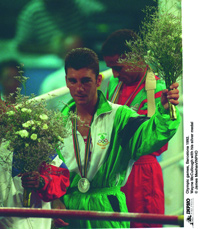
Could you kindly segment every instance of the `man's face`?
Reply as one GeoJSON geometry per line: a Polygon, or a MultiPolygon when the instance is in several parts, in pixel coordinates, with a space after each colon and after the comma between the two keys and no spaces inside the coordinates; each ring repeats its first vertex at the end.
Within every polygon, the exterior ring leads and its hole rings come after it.
{"type": "Polygon", "coordinates": [[[69,88],[71,96],[72,96],[75,101],[77,105],[86,106],[92,106],[96,104],[97,100],[97,89],[101,84],[102,78],[100,74],[97,79],[94,73],[91,69],[83,68],[78,70],[72,69],[74,68],[70,68],[67,70],[67,74],[66,78],[67,82],[67,87],[69,88]]]}
{"type": "Polygon", "coordinates": [[[106,65],[112,69],[114,77],[117,78],[115,77],[119,78],[119,80],[128,85],[136,82],[140,80],[143,74],[143,72],[141,69],[137,68],[133,69],[129,66],[125,64],[118,63],[119,57],[120,57],[117,53],[116,55],[110,56],[104,56],[104,60],[106,63],[106,65]]]}

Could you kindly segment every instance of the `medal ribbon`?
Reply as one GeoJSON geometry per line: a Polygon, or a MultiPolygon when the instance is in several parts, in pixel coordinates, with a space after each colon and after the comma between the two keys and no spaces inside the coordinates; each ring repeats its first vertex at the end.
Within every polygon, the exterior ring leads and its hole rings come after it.
{"type": "MultiPolygon", "coordinates": [[[[139,82],[136,88],[131,94],[127,100],[124,104],[125,105],[126,105],[130,102],[131,98],[133,101],[134,96],[136,93],[138,89],[144,81],[146,77],[147,73],[147,69],[146,69],[144,74],[140,81],[139,82]]],[[[123,84],[122,81],[120,81],[117,86],[115,91],[112,97],[111,102],[116,103],[117,103],[117,102],[119,95],[121,89],[123,84]]]]}
{"type": "Polygon", "coordinates": [[[118,99],[119,95],[119,93],[123,84],[121,80],[118,84],[112,97],[111,100],[112,103],[116,103],[118,99]]]}
{"type": "MultiPolygon", "coordinates": [[[[78,166],[81,176],[82,177],[86,178],[87,174],[88,162],[89,162],[90,154],[91,136],[91,128],[89,127],[87,138],[87,140],[85,150],[84,170],[84,172],[82,175],[82,167],[81,163],[80,150],[78,141],[77,132],[77,120],[75,117],[72,123],[73,128],[72,130],[73,134],[73,138],[74,148],[76,158],[78,166]]],[[[90,122],[90,127],[93,120],[93,116],[90,122]]]]}

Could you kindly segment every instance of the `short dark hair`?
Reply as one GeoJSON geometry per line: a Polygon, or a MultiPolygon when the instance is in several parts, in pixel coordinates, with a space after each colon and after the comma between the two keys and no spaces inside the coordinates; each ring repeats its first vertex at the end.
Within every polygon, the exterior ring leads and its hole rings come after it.
{"type": "Polygon", "coordinates": [[[127,29],[121,29],[112,33],[106,40],[103,44],[102,47],[102,55],[105,56],[112,56],[117,54],[120,55],[124,54],[131,51],[129,47],[127,46],[126,41],[131,41],[129,40],[137,39],[137,35],[136,34],[133,30],[127,29]]]}
{"type": "Polygon", "coordinates": [[[67,75],[67,72],[68,68],[72,68],[76,70],[83,69],[81,68],[86,68],[90,69],[95,73],[96,77],[97,78],[99,74],[99,60],[97,54],[92,50],[88,48],[77,48],[72,50],[66,55],[65,62],[65,71],[67,75]]]}

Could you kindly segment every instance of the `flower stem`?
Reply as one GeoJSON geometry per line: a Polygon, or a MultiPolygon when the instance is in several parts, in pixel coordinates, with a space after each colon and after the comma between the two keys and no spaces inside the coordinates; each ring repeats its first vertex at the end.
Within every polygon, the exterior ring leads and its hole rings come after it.
{"type": "Polygon", "coordinates": [[[177,116],[175,106],[168,101],[169,106],[170,118],[172,120],[176,120],[177,118],[177,116]]]}
{"type": "MultiPolygon", "coordinates": [[[[169,99],[168,101],[169,106],[170,118],[172,120],[176,120],[177,118],[176,109],[174,105],[170,103],[169,99]]],[[[170,77],[169,79],[165,79],[166,87],[169,89],[167,90],[171,90],[170,87],[170,85],[176,81],[174,79],[173,81],[170,77]]]]}
{"type": "Polygon", "coordinates": [[[23,194],[23,207],[30,207],[30,203],[32,191],[31,189],[24,189],[23,194]]]}

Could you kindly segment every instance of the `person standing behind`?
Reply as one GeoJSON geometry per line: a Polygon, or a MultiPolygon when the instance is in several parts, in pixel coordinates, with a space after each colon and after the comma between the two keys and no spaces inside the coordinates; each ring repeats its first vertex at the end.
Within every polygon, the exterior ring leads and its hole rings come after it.
{"type": "MultiPolygon", "coordinates": [[[[139,114],[150,117],[154,114],[156,105],[160,100],[162,90],[166,88],[164,82],[154,75],[149,66],[146,66],[144,70],[141,67],[131,68],[125,64],[118,63],[119,57],[123,58],[126,52],[131,52],[130,48],[127,46],[126,41],[135,40],[137,39],[137,35],[131,30],[127,29],[121,29],[112,33],[103,44],[102,49],[102,54],[107,66],[111,68],[114,73],[109,82],[106,94],[108,100],[114,103],[128,106],[139,114]]],[[[136,161],[130,160],[127,172],[127,181],[121,190],[125,193],[127,200],[127,205],[129,212],[140,213],[151,213],[164,214],[164,186],[162,172],[160,165],[157,160],[156,156],[158,156],[166,150],[167,150],[167,144],[159,150],[151,154],[142,156],[136,161]]],[[[131,228],[160,227],[163,225],[155,224],[139,223],[131,222],[131,228]]]]}
{"type": "Polygon", "coordinates": [[[2,98],[5,97],[10,96],[8,95],[12,94],[12,97],[11,102],[14,103],[15,101],[15,100],[17,89],[21,84],[15,77],[19,74],[17,66],[20,66],[20,64],[17,60],[13,59],[10,59],[0,62],[0,92],[1,92],[0,94],[2,98]]]}
{"type": "MultiPolygon", "coordinates": [[[[62,208],[78,210],[112,212],[128,212],[124,193],[120,189],[124,180],[128,163],[131,158],[136,160],[143,155],[151,153],[165,145],[175,133],[180,121],[180,115],[176,121],[170,120],[169,111],[168,98],[173,105],[178,105],[179,92],[177,88],[179,83],[171,84],[171,91],[163,90],[161,99],[154,116],[149,119],[143,116],[139,116],[136,112],[127,107],[111,103],[107,101],[103,93],[97,89],[101,85],[102,77],[99,73],[99,62],[96,53],[87,48],[77,48],[68,53],[65,60],[65,66],[67,86],[73,99],[63,108],[62,112],[66,115],[72,112],[81,119],[76,118],[72,119],[72,135],[64,139],[64,146],[59,154],[60,158],[64,161],[70,172],[70,186],[67,190],[67,193],[61,198],[62,206],[53,202],[53,208],[62,208]]],[[[131,224],[126,221],[90,220],[77,220],[69,219],[68,223],[70,228],[128,228],[131,224]]],[[[60,226],[66,226],[59,220],[60,226]]]]}

